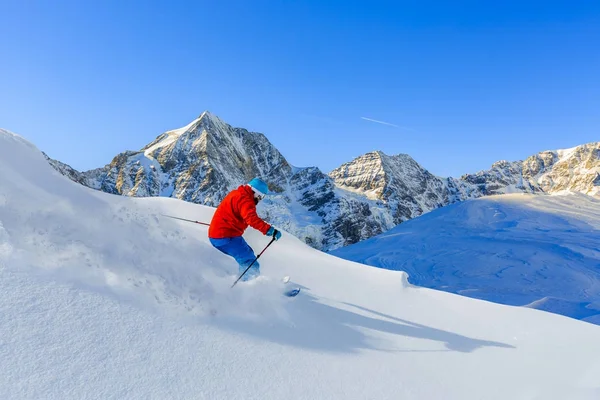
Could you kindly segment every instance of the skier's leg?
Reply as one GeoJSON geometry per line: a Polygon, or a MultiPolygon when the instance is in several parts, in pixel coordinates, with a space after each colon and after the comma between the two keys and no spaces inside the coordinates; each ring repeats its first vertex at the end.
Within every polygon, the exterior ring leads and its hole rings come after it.
{"type": "MultiPolygon", "coordinates": [[[[240,275],[244,272],[249,265],[254,261],[256,257],[251,247],[246,242],[243,237],[239,236],[240,237],[235,237],[223,239],[210,239],[212,245],[222,252],[233,257],[238,262],[240,275]]],[[[246,281],[255,278],[260,275],[260,266],[257,260],[242,278],[242,281],[246,281]]]]}
{"type": "Polygon", "coordinates": [[[255,278],[260,275],[260,265],[258,260],[254,261],[256,258],[254,252],[244,239],[242,236],[234,238],[234,257],[238,263],[239,267],[239,271],[240,275],[244,272],[249,265],[252,264],[251,267],[245,274],[242,278],[242,281],[247,281],[255,278]],[[253,260],[254,262],[252,265],[253,260]]]}

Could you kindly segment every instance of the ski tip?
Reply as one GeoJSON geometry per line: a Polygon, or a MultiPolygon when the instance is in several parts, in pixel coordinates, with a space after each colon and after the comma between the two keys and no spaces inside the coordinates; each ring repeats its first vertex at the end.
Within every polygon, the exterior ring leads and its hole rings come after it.
{"type": "Polygon", "coordinates": [[[286,276],[282,279],[283,283],[288,283],[290,280],[290,276],[286,276]]]}
{"type": "Polygon", "coordinates": [[[300,292],[300,288],[296,288],[285,292],[284,295],[288,297],[293,297],[297,296],[300,292]]]}

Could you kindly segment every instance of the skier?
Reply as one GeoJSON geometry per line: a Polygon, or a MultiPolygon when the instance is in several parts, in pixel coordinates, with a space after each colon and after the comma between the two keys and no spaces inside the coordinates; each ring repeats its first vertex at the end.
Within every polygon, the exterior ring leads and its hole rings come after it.
{"type": "MultiPolygon", "coordinates": [[[[253,250],[247,243],[242,236],[246,228],[250,226],[266,235],[278,240],[281,238],[281,232],[261,219],[257,214],[256,209],[257,204],[269,193],[267,184],[260,179],[254,178],[248,184],[242,185],[228,194],[219,205],[211,221],[208,232],[209,240],[215,248],[232,257],[238,262],[240,276],[253,261],[256,257],[253,250]]],[[[243,277],[241,281],[247,281],[260,276],[260,267],[257,260],[243,277]]]]}

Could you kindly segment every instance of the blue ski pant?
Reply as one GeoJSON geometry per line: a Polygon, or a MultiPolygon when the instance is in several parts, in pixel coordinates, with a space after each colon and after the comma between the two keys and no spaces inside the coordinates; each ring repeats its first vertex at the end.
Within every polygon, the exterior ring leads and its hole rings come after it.
{"type": "MultiPolygon", "coordinates": [[[[247,243],[242,236],[218,239],[209,238],[209,240],[214,247],[220,251],[234,258],[237,262],[239,266],[239,274],[243,273],[256,257],[253,250],[247,243]]],[[[257,260],[241,279],[243,281],[247,281],[255,278],[260,275],[260,266],[257,260]]]]}

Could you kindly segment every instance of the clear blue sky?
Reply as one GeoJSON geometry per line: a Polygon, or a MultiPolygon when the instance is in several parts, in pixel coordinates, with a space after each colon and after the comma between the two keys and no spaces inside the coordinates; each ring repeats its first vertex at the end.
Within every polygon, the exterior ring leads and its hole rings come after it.
{"type": "Polygon", "coordinates": [[[139,149],[164,131],[184,126],[206,109],[233,125],[264,133],[294,166],[320,166],[326,172],[368,151],[381,150],[388,154],[407,153],[436,175],[455,176],[484,169],[499,159],[518,160],[542,150],[570,147],[600,139],[600,1],[353,1],[131,1],[0,1],[0,126],[26,137],[51,156],[82,170],[103,166],[121,151],[139,149]],[[397,126],[379,124],[360,117],[387,122],[397,126]]]}

